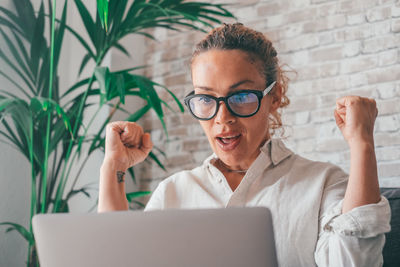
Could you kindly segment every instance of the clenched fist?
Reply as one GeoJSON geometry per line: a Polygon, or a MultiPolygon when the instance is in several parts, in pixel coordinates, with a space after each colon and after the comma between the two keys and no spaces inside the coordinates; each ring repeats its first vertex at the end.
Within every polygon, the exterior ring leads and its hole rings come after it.
{"type": "Polygon", "coordinates": [[[346,141],[350,144],[353,142],[363,141],[372,142],[373,144],[373,133],[375,121],[378,113],[375,100],[373,99],[365,98],[357,96],[347,96],[341,98],[337,100],[336,104],[336,108],[334,113],[337,125],[341,131],[346,141]]]}
{"type": "Polygon", "coordinates": [[[150,135],[149,133],[144,133],[142,127],[135,123],[122,121],[119,121],[108,124],[106,130],[105,153],[104,161],[112,161],[117,163],[124,171],[130,167],[143,161],[151,151],[153,146],[150,135]]]}

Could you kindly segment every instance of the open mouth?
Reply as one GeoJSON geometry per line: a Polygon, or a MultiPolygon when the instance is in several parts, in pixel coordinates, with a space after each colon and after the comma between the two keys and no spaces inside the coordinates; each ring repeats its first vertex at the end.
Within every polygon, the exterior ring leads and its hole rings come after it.
{"type": "Polygon", "coordinates": [[[217,136],[216,138],[218,145],[224,150],[231,150],[235,148],[240,142],[241,136],[243,135],[239,134],[236,134],[238,135],[217,136]]]}

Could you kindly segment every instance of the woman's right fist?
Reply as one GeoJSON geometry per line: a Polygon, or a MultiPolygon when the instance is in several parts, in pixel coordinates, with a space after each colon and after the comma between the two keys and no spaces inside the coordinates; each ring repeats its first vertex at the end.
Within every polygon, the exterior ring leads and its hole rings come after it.
{"type": "Polygon", "coordinates": [[[105,153],[105,157],[104,161],[111,161],[118,164],[125,172],[130,167],[144,161],[144,160],[152,149],[153,145],[149,133],[144,133],[142,127],[133,122],[117,121],[108,124],[106,128],[105,153]]]}

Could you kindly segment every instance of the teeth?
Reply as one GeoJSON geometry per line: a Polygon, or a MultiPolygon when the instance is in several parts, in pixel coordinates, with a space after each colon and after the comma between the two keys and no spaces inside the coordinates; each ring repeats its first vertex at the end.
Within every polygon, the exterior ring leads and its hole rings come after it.
{"type": "Polygon", "coordinates": [[[229,139],[238,137],[238,135],[234,136],[233,136],[219,137],[222,139],[229,139]]]}
{"type": "Polygon", "coordinates": [[[222,142],[226,144],[231,142],[235,139],[239,137],[239,135],[235,136],[233,136],[219,137],[219,138],[222,142]]]}

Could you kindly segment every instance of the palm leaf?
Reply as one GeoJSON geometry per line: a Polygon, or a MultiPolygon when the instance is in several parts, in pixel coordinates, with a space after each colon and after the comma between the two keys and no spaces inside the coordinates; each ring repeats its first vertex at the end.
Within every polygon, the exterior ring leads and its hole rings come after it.
{"type": "Polygon", "coordinates": [[[26,36],[27,40],[31,40],[33,35],[34,35],[34,27],[32,27],[36,22],[35,11],[30,0],[19,0],[17,1],[12,1],[15,7],[16,12],[17,10],[17,15],[20,28],[23,30],[26,36]]]}
{"type": "Polygon", "coordinates": [[[104,28],[107,33],[108,30],[108,18],[109,8],[109,4],[108,0],[97,0],[97,7],[98,13],[101,23],[102,27],[104,28]]]}
{"type": "Polygon", "coordinates": [[[126,197],[128,201],[129,202],[133,202],[131,201],[135,198],[137,198],[151,194],[151,191],[136,191],[138,192],[134,192],[128,193],[127,192],[126,197]]]}
{"type": "Polygon", "coordinates": [[[0,58],[2,58],[15,73],[24,81],[25,85],[29,88],[32,93],[35,93],[34,87],[32,84],[23,72],[20,71],[18,67],[16,67],[14,63],[8,58],[4,52],[0,49],[0,58]]]}
{"type": "Polygon", "coordinates": [[[64,34],[66,27],[67,4],[68,1],[65,1],[63,9],[62,16],[60,21],[59,26],[56,30],[55,35],[54,54],[54,63],[55,69],[57,68],[61,51],[64,34]]]}
{"type": "Polygon", "coordinates": [[[32,243],[34,242],[34,238],[32,234],[26,228],[21,225],[15,223],[9,222],[2,222],[0,225],[6,225],[11,226],[5,231],[7,232],[11,232],[9,231],[15,230],[19,233],[20,233],[23,238],[30,243],[32,243]]]}
{"type": "Polygon", "coordinates": [[[0,6],[0,11],[4,13],[8,18],[0,17],[0,24],[2,24],[17,32],[26,38],[23,31],[21,29],[20,21],[18,17],[15,14],[8,10],[0,6]]]}
{"type": "Polygon", "coordinates": [[[31,70],[34,76],[36,76],[38,72],[40,56],[42,51],[47,48],[46,42],[43,36],[44,32],[44,6],[43,2],[42,2],[40,7],[38,16],[33,27],[34,30],[30,44],[31,44],[30,51],[31,58],[30,63],[31,70]]]}
{"type": "Polygon", "coordinates": [[[150,158],[156,162],[159,167],[165,171],[166,171],[166,168],[165,167],[158,158],[153,152],[150,152],[149,155],[150,158]]]}
{"type": "Polygon", "coordinates": [[[97,39],[95,34],[96,30],[96,26],[89,12],[81,0],[74,0],[81,18],[84,24],[86,31],[88,34],[93,44],[95,44],[97,43],[97,39]]]}
{"type": "MultiPolygon", "coordinates": [[[[80,76],[82,72],[86,65],[92,57],[91,56],[88,52],[83,58],[78,72],[78,76],[80,76]]],[[[89,80],[88,78],[87,81],[89,80]]]]}

